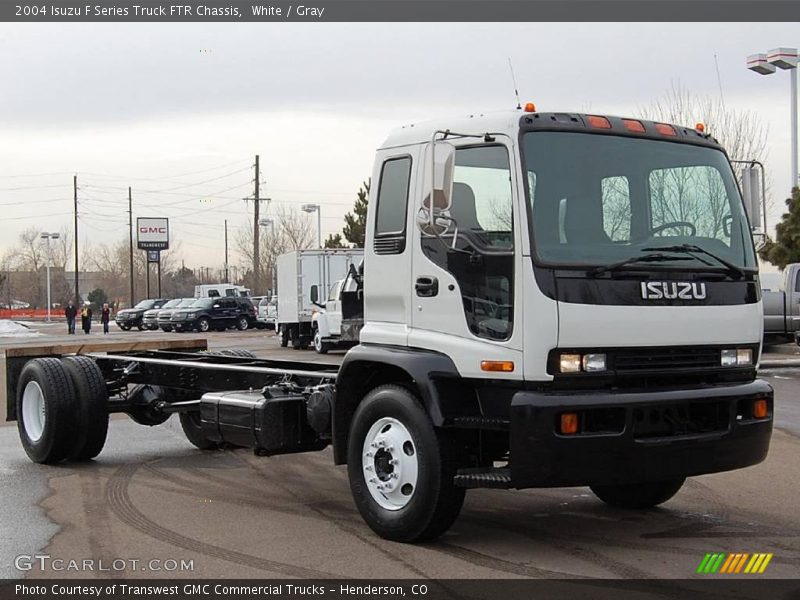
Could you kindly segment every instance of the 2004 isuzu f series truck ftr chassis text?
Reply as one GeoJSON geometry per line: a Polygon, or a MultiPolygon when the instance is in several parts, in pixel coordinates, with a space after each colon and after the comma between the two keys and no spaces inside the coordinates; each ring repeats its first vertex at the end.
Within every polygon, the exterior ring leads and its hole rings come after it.
{"type": "Polygon", "coordinates": [[[394,132],[377,152],[368,213],[363,285],[364,321],[359,344],[348,351],[340,367],[309,362],[257,359],[243,351],[108,350],[75,357],[49,350],[8,357],[9,419],[18,419],[21,441],[32,460],[45,463],[97,456],[105,439],[109,413],[126,412],[139,422],[153,425],[178,412],[187,438],[202,449],[225,443],[251,447],[261,456],[332,448],[333,463],[347,466],[353,500],[369,527],[385,538],[408,542],[436,538],[455,522],[468,488],[529,488],[585,485],[608,504],[633,509],[651,507],[672,498],[688,477],[751,466],[766,458],[772,429],[773,390],[755,376],[762,335],[762,304],[750,225],[731,165],[723,149],[707,133],[668,124],[595,115],[539,113],[530,105],[524,110],[407,127],[394,132]]]}

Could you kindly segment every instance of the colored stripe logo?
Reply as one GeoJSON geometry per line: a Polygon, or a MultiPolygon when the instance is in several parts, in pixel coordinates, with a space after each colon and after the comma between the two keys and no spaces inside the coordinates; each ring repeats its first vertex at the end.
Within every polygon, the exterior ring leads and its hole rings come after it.
{"type": "Polygon", "coordinates": [[[773,553],[706,553],[695,573],[702,574],[760,574],[764,573],[769,563],[773,557],[773,553]]]}

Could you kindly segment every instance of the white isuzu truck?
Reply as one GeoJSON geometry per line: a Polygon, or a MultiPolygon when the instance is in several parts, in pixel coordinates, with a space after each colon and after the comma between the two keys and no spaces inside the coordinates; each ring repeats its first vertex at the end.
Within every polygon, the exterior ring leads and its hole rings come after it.
{"type": "Polygon", "coordinates": [[[125,412],[148,424],[178,412],[188,439],[203,449],[226,443],[251,447],[259,456],[331,448],[334,464],[346,465],[354,503],[366,522],[380,537],[407,542],[433,539],[447,530],[460,512],[466,489],[588,486],[603,502],[630,509],[648,508],[671,499],[688,477],[755,465],[767,456],[773,421],[773,390],[755,375],[762,336],[762,302],[750,224],[728,157],[712,136],[690,128],[641,120],[571,113],[540,113],[532,108],[407,127],[394,132],[376,152],[364,254],[364,327],[340,367],[311,362],[257,359],[242,352],[215,353],[130,349],[65,358],[44,347],[37,356],[8,356],[8,419],[18,419],[21,441],[32,460],[45,463],[95,456],[101,450],[110,412],[125,412]]]}

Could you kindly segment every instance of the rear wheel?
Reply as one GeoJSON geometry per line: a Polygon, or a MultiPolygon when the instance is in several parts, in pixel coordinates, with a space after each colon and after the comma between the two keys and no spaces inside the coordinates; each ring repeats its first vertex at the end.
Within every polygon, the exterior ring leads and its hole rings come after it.
{"type": "Polygon", "coordinates": [[[287,326],[282,326],[280,330],[280,347],[288,347],[289,341],[289,332],[287,326]]]}
{"type": "Polygon", "coordinates": [[[107,437],[109,416],[108,409],[108,394],[103,374],[96,362],[86,356],[64,357],[63,363],[75,389],[78,409],[77,414],[77,428],[75,432],[75,443],[70,458],[77,460],[88,460],[97,456],[103,448],[107,437]]]}
{"type": "Polygon", "coordinates": [[[56,358],[38,358],[30,361],[23,367],[18,383],[16,402],[17,422],[19,434],[24,450],[33,462],[50,464],[59,462],[69,457],[74,447],[74,438],[77,422],[77,403],[72,382],[63,364],[56,358]]]}
{"type": "Polygon", "coordinates": [[[348,444],[348,473],[352,495],[359,511],[369,526],[380,536],[393,541],[408,542],[431,540],[443,534],[457,518],[463,503],[465,490],[454,485],[458,456],[454,439],[449,432],[435,429],[416,396],[401,386],[387,385],[372,390],[360,404],[353,418],[348,444]]]}
{"type": "Polygon", "coordinates": [[[249,321],[247,317],[245,316],[240,316],[237,320],[236,326],[238,330],[243,331],[248,329],[249,327],[249,321]]]}
{"type": "Polygon", "coordinates": [[[681,488],[686,478],[672,480],[619,485],[599,486],[591,486],[592,492],[605,503],[615,507],[629,509],[644,509],[654,507],[672,498],[681,488]]]}
{"type": "Polygon", "coordinates": [[[120,325],[120,328],[124,331],[128,331],[132,328],[128,325],[120,325]]]}
{"type": "Polygon", "coordinates": [[[184,412],[179,415],[181,426],[189,442],[199,449],[204,450],[214,450],[219,448],[219,444],[209,439],[204,432],[202,428],[200,413],[199,411],[193,411],[191,412],[184,412]]]}

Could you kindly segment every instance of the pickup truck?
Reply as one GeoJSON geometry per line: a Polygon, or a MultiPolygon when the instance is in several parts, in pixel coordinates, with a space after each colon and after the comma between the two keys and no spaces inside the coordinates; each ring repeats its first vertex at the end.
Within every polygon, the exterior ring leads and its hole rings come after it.
{"type": "MultiPolygon", "coordinates": [[[[764,341],[780,341],[788,339],[793,339],[799,343],[798,334],[800,330],[800,263],[794,263],[786,266],[783,272],[783,281],[778,290],[762,289],[764,318],[764,341]]],[[[764,284],[762,280],[762,288],[764,288],[764,284]]]]}

